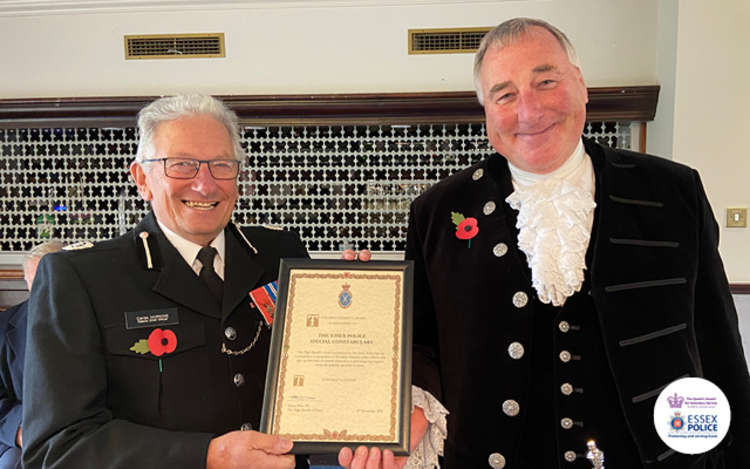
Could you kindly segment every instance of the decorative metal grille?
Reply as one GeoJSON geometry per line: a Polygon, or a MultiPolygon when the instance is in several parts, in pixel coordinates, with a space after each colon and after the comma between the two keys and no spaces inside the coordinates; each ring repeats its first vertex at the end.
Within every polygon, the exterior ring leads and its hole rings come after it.
{"type": "MultiPolygon", "coordinates": [[[[347,244],[376,251],[400,251],[404,249],[409,202],[433,183],[484,158],[492,151],[482,124],[446,124],[413,125],[357,125],[244,127],[242,141],[248,155],[240,179],[240,198],[233,218],[240,224],[265,224],[280,225],[299,233],[310,251],[337,251],[347,244]]],[[[0,247],[2,251],[25,251],[47,238],[53,237],[65,240],[102,240],[116,236],[133,226],[148,211],[129,177],[128,166],[136,151],[137,131],[131,128],[28,128],[0,129],[0,247]]],[[[586,125],[585,133],[606,145],[630,148],[630,124],[626,122],[593,122],[586,125]]]]}

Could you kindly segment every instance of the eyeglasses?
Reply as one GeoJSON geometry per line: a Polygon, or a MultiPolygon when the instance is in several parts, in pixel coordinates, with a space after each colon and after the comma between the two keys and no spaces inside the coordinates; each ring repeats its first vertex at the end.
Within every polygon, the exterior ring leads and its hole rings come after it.
{"type": "Polygon", "coordinates": [[[228,180],[237,178],[239,170],[239,161],[235,159],[225,159],[201,160],[190,158],[155,158],[142,160],[143,163],[163,161],[165,176],[178,179],[191,179],[195,177],[200,169],[200,165],[204,163],[208,166],[209,171],[213,178],[219,180],[228,180]]]}

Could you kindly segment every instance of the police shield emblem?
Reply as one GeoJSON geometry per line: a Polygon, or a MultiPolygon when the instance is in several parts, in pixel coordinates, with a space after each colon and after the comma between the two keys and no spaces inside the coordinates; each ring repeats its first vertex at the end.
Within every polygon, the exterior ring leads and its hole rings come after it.
{"type": "Polygon", "coordinates": [[[342,285],[342,290],[339,294],[338,301],[341,308],[346,308],[350,306],[352,302],[352,294],[349,290],[350,286],[349,284],[342,285]]]}

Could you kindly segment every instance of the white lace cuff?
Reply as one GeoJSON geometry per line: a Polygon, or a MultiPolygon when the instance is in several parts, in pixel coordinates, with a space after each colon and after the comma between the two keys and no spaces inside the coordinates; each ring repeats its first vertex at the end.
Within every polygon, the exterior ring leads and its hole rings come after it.
{"type": "Polygon", "coordinates": [[[416,386],[412,386],[412,412],[415,406],[422,409],[428,422],[428,427],[424,436],[411,453],[404,468],[407,469],[428,469],[439,468],[438,456],[443,456],[444,441],[447,436],[447,430],[446,415],[449,413],[443,405],[433,396],[428,392],[416,386]]]}

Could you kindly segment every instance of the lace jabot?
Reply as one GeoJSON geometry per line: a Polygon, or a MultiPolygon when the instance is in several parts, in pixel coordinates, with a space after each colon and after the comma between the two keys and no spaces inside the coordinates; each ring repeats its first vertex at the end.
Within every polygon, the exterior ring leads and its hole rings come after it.
{"type": "Polygon", "coordinates": [[[519,211],[516,226],[519,230],[518,246],[525,254],[532,273],[532,283],[541,302],[558,306],[563,305],[567,297],[579,291],[584,280],[585,257],[590,238],[595,208],[594,195],[595,188],[593,166],[590,158],[585,151],[580,141],[575,151],[561,167],[549,174],[539,175],[523,171],[509,164],[514,190],[505,200],[514,209],[519,211]]]}

